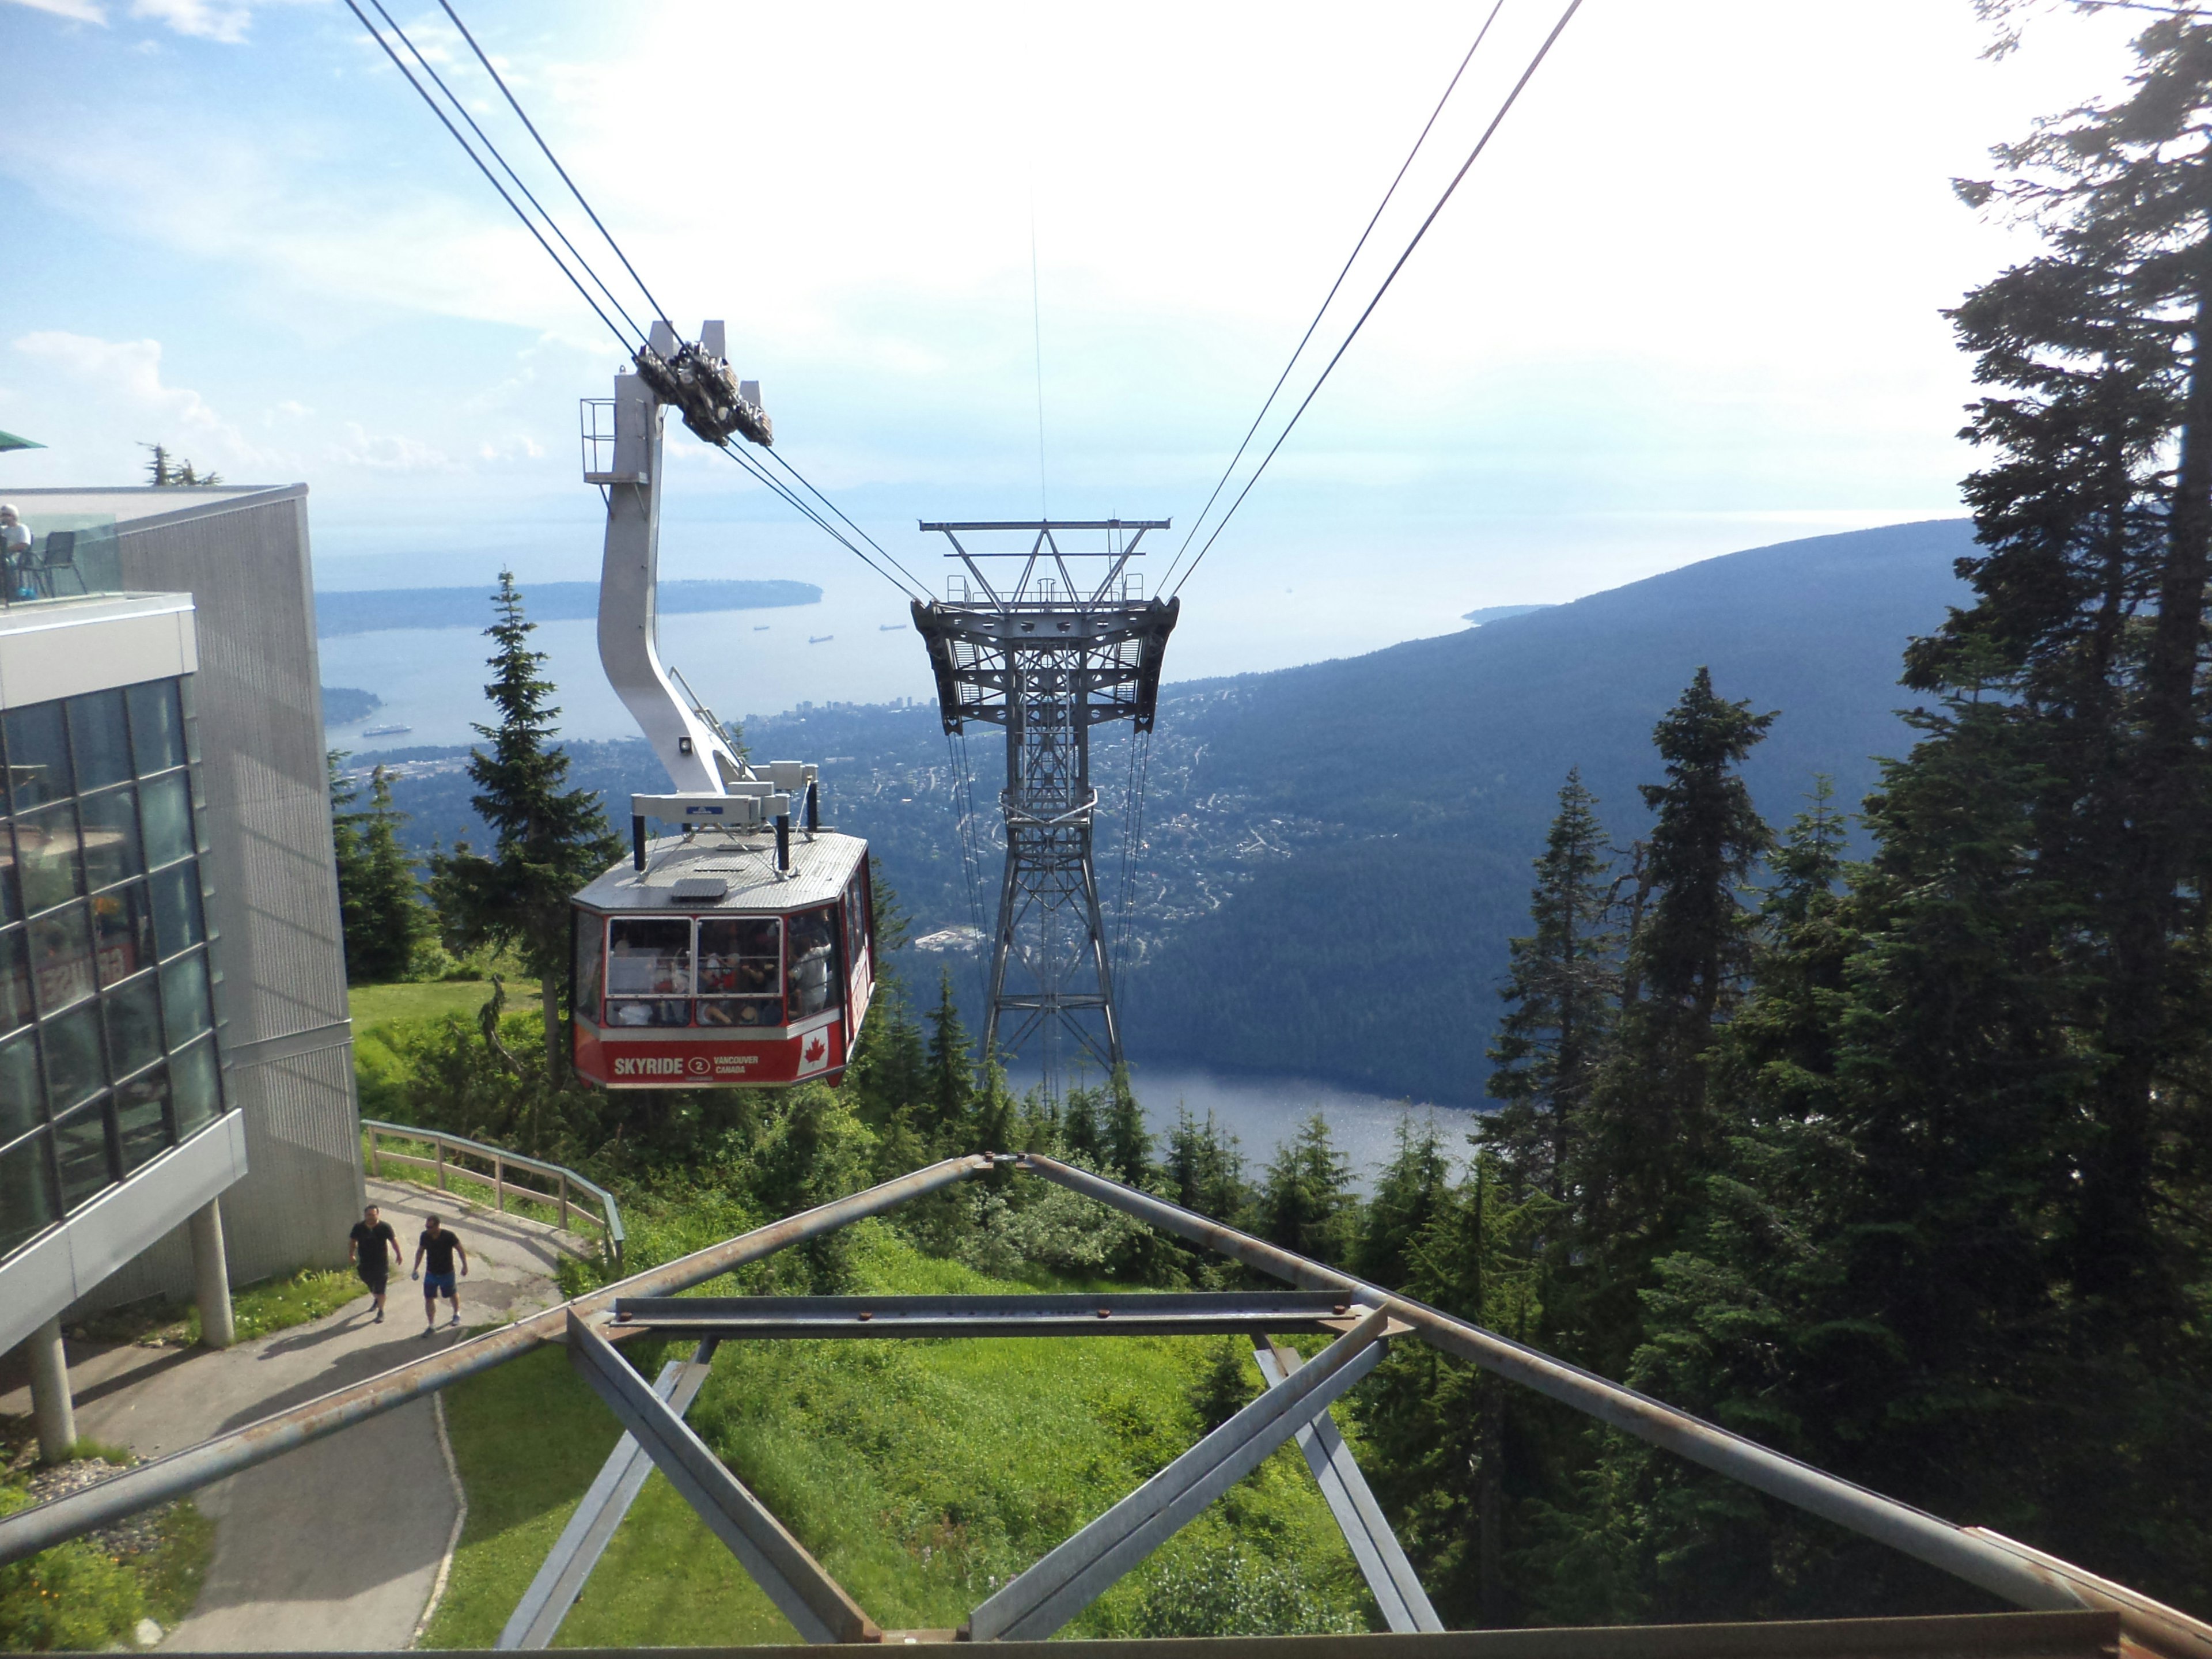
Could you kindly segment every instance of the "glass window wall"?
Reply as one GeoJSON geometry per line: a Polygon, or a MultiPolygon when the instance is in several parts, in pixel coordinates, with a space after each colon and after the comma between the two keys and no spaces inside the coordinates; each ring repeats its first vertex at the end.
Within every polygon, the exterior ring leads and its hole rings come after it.
{"type": "Polygon", "coordinates": [[[170,679],[11,710],[0,719],[0,1255],[9,1253],[219,1116],[223,1110],[193,816],[187,713],[179,681],[170,679]]]}

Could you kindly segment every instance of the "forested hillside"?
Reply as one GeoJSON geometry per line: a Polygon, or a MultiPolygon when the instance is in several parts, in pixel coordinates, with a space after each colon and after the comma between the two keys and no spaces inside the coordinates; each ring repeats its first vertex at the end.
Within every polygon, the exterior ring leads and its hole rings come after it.
{"type": "MultiPolygon", "coordinates": [[[[1909,736],[1893,711],[1911,700],[1896,684],[1902,647],[1964,595],[1952,562],[1972,546],[1963,519],[1831,536],[1729,555],[1565,605],[1358,658],[1167,690],[1150,763],[1146,842],[1134,888],[1127,1029],[1140,1057],[1303,1073],[1387,1093],[1470,1104],[1482,1091],[1464,1056],[1486,1039],[1510,936],[1524,913],[1526,875],[1566,769],[1579,765],[1610,831],[1625,844],[1648,822],[1634,788],[1650,775],[1650,726],[1698,665],[1708,665],[1723,692],[1783,713],[1747,774],[1761,809],[1786,817],[1820,772],[1852,804],[1875,778],[1873,755],[1901,752],[1909,736]]],[[[819,706],[761,723],[746,734],[757,755],[821,759],[831,817],[870,838],[922,935],[978,919],[961,865],[949,749],[931,709],[819,706]]],[[[413,763],[392,790],[416,847],[480,836],[454,751],[406,750],[413,763]]],[[[642,743],[575,744],[575,779],[615,802],[660,780],[642,743]]],[[[1126,738],[1102,740],[1093,769],[1110,803],[1127,776],[1126,738]]],[[[988,732],[970,737],[979,803],[995,799],[998,741],[988,732]]],[[[1105,814],[1099,860],[1110,902],[1120,870],[1119,815],[1105,814]]],[[[984,848],[983,896],[990,894],[998,852],[984,848]]]]}

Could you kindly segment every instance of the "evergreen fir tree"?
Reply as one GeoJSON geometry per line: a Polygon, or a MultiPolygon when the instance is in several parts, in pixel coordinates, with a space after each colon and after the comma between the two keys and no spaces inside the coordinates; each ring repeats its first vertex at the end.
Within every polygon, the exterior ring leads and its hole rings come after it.
{"type": "Polygon", "coordinates": [[[1143,1188],[1152,1186],[1159,1173],[1153,1158],[1153,1140],[1124,1066],[1116,1066],[1108,1082],[1104,1120],[1101,1127],[1103,1156],[1125,1183],[1143,1188]]]}
{"type": "Polygon", "coordinates": [[[1297,1136],[1282,1146],[1269,1164],[1256,1203],[1261,1235],[1270,1242],[1300,1255],[1340,1265],[1348,1258],[1356,1218],[1356,1199],[1351,1189],[1349,1164],[1334,1146],[1324,1116],[1317,1110],[1304,1122],[1297,1136]]]}
{"type": "Polygon", "coordinates": [[[1418,1123],[1402,1117],[1397,1125],[1395,1156],[1381,1173],[1372,1196],[1364,1209],[1352,1270],[1365,1279],[1391,1289],[1403,1288],[1413,1274],[1413,1251],[1450,1200],[1451,1174],[1434,1117],[1418,1123]]]}
{"type": "Polygon", "coordinates": [[[408,818],[393,807],[388,776],[380,765],[372,773],[371,805],[367,811],[351,811],[359,795],[352,779],[342,772],[344,754],[332,750],[326,757],[332,808],[333,842],[349,983],[378,983],[402,980],[409,970],[417,945],[429,930],[432,920],[421,902],[421,885],[396,831],[408,818]]]}
{"type": "Polygon", "coordinates": [[[1720,1118],[1708,1088],[1708,1054],[1720,1022],[1732,1011],[1746,984],[1757,933],[1739,894],[1770,838],[1735,769],[1776,717],[1718,697],[1704,667],[1653,733],[1668,781],[1640,790],[1655,818],[1642,864],[1651,893],[1626,949],[1637,995],[1621,1006],[1615,1042],[1589,1101],[1571,1170],[1583,1264],[1583,1358],[1616,1369],[1636,1344],[1639,1292],[1650,1283],[1650,1262],[1674,1247],[1698,1182],[1723,1151],[1720,1118]]]}
{"type": "Polygon", "coordinates": [[[561,1076],[562,1052],[560,1017],[570,953],[571,896],[616,861],[622,851],[593,791],[566,788],[569,757],[551,741],[557,708],[550,702],[555,686],[541,673],[545,654],[529,649],[530,623],[511,572],[502,570],[494,602],[498,618],[485,633],[497,643],[486,694],[501,716],[498,726],[476,725],[491,749],[472,750],[467,772],[477,788],[471,805],[493,833],[494,847],[489,857],[462,844],[432,862],[432,890],[450,947],[459,952],[490,946],[514,951],[540,983],[549,1075],[561,1076]]]}
{"type": "Polygon", "coordinates": [[[975,1066],[969,1039],[957,1011],[950,966],[941,969],[939,1000],[927,1018],[926,1116],[921,1127],[934,1153],[940,1157],[965,1153],[980,1149],[970,1143],[970,1116],[976,1092],[975,1066]]]}
{"type": "Polygon", "coordinates": [[[1573,1133],[1604,1056],[1618,986],[1615,937],[1607,926],[1609,856],[1595,799],[1571,769],[1537,871],[1530,906],[1534,933],[1510,941],[1510,969],[1501,995],[1511,1006],[1488,1054],[1494,1065],[1486,1091],[1504,1104],[1481,1121],[1478,1132],[1521,1188],[1561,1197],[1573,1133]]]}
{"type": "Polygon", "coordinates": [[[1106,1161],[1104,1139],[1101,1129],[1098,1097],[1095,1091],[1079,1085],[1069,1089],[1063,1109],[1061,1129],[1062,1144],[1068,1154],[1091,1167],[1097,1167],[1106,1161]]]}
{"type": "Polygon", "coordinates": [[[1238,1224],[1253,1200],[1245,1174],[1245,1165],[1237,1138],[1221,1126],[1211,1109],[1201,1123],[1179,1104],[1176,1122],[1169,1137],[1167,1158],[1162,1172],[1170,1196],[1180,1206],[1232,1224],[1238,1224]]]}

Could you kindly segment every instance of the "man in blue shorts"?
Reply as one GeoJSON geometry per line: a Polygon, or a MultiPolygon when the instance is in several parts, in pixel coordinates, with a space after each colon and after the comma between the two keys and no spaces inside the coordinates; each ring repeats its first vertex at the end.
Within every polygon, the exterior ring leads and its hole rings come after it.
{"type": "Polygon", "coordinates": [[[426,1316],[425,1337],[432,1335],[436,1328],[436,1301],[441,1293],[452,1303],[451,1328],[461,1325],[454,1261],[459,1258],[460,1277],[468,1273],[467,1252],[456,1234],[442,1227],[439,1218],[434,1214],[426,1218],[426,1225],[420,1237],[410,1275],[422,1279],[426,1316]],[[422,1272],[427,1258],[428,1272],[422,1272]]]}

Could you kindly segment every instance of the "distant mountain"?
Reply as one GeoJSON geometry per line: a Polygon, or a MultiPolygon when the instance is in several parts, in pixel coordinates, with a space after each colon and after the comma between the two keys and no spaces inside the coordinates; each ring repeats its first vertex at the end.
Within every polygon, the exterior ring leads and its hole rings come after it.
{"type": "MultiPolygon", "coordinates": [[[[401,629],[482,628],[489,619],[491,587],[465,587],[325,592],[317,595],[318,636],[327,637],[401,629]]],[[[701,580],[662,582],[657,601],[662,615],[806,605],[820,602],[823,591],[815,585],[793,580],[701,580]]],[[[589,619],[596,616],[599,585],[593,581],[533,583],[526,591],[528,614],[534,622],[589,619]]]]}
{"type": "Polygon", "coordinates": [[[1479,1099],[1508,938],[1524,930],[1530,871],[1568,769],[1577,765],[1622,845],[1649,824],[1635,787],[1656,777],[1650,731],[1700,665],[1710,666],[1718,692],[1781,714],[1746,771],[1760,810],[1784,823],[1819,772],[1854,806],[1875,781],[1875,756],[1903,753],[1911,737],[1895,711],[1911,700],[1896,685],[1902,647],[1966,597],[1952,565],[1972,549],[1971,523],[1948,520],[1809,539],[1718,557],[1567,605],[1350,659],[1186,689],[1161,716],[1201,753],[1185,787],[1192,799],[1231,799],[1246,821],[1280,822],[1280,850],[1245,857],[1249,878],[1202,917],[1167,934],[1133,981],[1126,1023],[1133,1046],[1167,1059],[1322,1075],[1347,1085],[1459,1103],[1479,1099]]]}
{"type": "Polygon", "coordinates": [[[1549,605],[1514,605],[1485,607],[1465,613],[1462,619],[1478,626],[1551,608],[1549,605]]]}
{"type": "MultiPolygon", "coordinates": [[[[1353,659],[1165,689],[1148,762],[1143,848],[1132,888],[1124,1029],[1138,1060],[1310,1076],[1357,1088],[1458,1104],[1480,1101],[1508,939],[1524,929],[1530,873],[1568,769],[1577,765],[1622,846],[1649,825],[1635,787],[1656,776],[1650,730],[1703,664],[1721,694],[1781,714],[1746,771],[1760,810],[1779,825],[1821,772],[1853,805],[1875,781],[1875,757],[1905,750],[1899,656],[1910,636],[1931,630],[1966,592],[1951,567],[1972,547],[1970,523],[1949,520],[1826,537],[1728,555],[1591,597],[1353,659]]],[[[972,889],[956,830],[957,757],[932,709],[846,706],[755,722],[745,733],[757,757],[821,758],[829,818],[869,838],[921,936],[990,919],[1000,851],[988,844],[972,889]]],[[[456,750],[374,757],[408,762],[396,794],[416,845],[477,836],[456,750]]],[[[1105,727],[1094,750],[1093,776],[1103,793],[1098,864],[1109,907],[1121,898],[1119,798],[1130,769],[1127,738],[1105,727]]],[[[575,779],[613,797],[664,786],[648,749],[635,741],[574,746],[575,779]]],[[[977,808],[995,800],[1002,748],[994,732],[969,738],[977,808]]],[[[973,956],[917,954],[909,975],[933,981],[940,961],[953,966],[971,1012],[981,990],[973,956]]]]}

